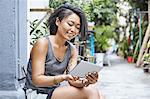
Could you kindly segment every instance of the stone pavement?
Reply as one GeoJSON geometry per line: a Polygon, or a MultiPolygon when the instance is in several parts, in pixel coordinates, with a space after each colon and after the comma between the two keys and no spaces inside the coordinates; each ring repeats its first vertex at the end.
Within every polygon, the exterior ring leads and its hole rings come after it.
{"type": "Polygon", "coordinates": [[[122,58],[119,57],[115,55],[109,55],[109,58],[111,66],[106,66],[101,70],[100,75],[100,80],[98,84],[98,88],[101,90],[103,95],[104,95],[105,99],[150,99],[150,74],[146,74],[144,73],[142,68],[139,68],[135,67],[135,64],[127,63],[127,61],[122,58]]]}

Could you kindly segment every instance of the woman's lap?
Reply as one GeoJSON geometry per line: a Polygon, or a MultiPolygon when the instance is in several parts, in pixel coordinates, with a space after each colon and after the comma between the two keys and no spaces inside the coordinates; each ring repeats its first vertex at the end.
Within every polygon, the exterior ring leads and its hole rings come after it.
{"type": "Polygon", "coordinates": [[[88,97],[93,94],[93,93],[97,95],[97,90],[96,89],[94,90],[95,89],[90,90],[92,89],[87,87],[83,88],[77,88],[70,86],[61,86],[63,87],[59,87],[55,89],[52,95],[51,99],[60,99],[61,96],[61,99],[87,99],[87,97],[88,97]]]}

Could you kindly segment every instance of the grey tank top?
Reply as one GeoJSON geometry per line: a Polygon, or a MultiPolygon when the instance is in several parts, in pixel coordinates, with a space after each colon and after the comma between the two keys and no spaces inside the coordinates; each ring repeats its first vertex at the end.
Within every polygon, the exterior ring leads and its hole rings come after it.
{"type": "MultiPolygon", "coordinates": [[[[69,42],[67,42],[67,50],[65,54],[64,59],[61,61],[56,58],[53,51],[51,43],[48,37],[45,38],[48,40],[48,50],[45,63],[45,72],[44,74],[48,76],[53,76],[63,74],[67,67],[71,56],[71,43],[69,42]]],[[[35,87],[32,81],[32,67],[31,63],[32,61],[30,57],[28,64],[27,71],[27,76],[25,86],[25,88],[29,89],[38,90],[40,93],[40,91],[44,93],[49,93],[50,89],[54,89],[52,88],[59,86],[59,84],[57,85],[52,86],[48,87],[35,87]]]]}

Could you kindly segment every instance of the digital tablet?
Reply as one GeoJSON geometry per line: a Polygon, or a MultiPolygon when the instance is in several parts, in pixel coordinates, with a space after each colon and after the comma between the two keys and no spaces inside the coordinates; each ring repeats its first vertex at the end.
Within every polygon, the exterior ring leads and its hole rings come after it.
{"type": "Polygon", "coordinates": [[[88,72],[98,72],[104,67],[97,65],[99,64],[96,64],[89,62],[81,60],[79,64],[71,71],[70,71],[69,75],[70,74],[74,76],[85,77],[86,74],[88,74],[88,72]]]}

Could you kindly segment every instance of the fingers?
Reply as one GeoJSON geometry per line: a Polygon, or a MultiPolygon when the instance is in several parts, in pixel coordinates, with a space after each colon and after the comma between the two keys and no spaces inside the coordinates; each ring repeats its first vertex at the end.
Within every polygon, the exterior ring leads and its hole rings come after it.
{"type": "Polygon", "coordinates": [[[73,76],[69,74],[66,75],[66,80],[68,81],[69,80],[73,80],[74,81],[79,80],[79,77],[77,76],[73,76]]]}
{"type": "Polygon", "coordinates": [[[83,85],[86,87],[90,84],[88,80],[87,79],[83,79],[85,80],[82,80],[83,85]]]}
{"type": "Polygon", "coordinates": [[[93,73],[89,73],[85,75],[86,78],[90,84],[93,84],[97,82],[98,78],[98,73],[96,72],[91,72],[93,73]]]}
{"type": "MultiPolygon", "coordinates": [[[[69,81],[68,80],[75,80],[75,78],[73,76],[69,75],[69,74],[65,75],[66,77],[65,77],[65,80],[69,81]]],[[[77,78],[76,79],[77,79],[77,78]]]]}
{"type": "Polygon", "coordinates": [[[80,85],[84,86],[82,87],[86,87],[90,84],[93,84],[97,82],[98,78],[98,72],[90,72],[84,76],[86,77],[84,78],[80,78],[77,76],[72,76],[69,74],[65,75],[67,76],[66,80],[71,82],[75,82],[73,81],[78,82],[78,85],[80,82],[80,85]]]}
{"type": "Polygon", "coordinates": [[[79,78],[78,76],[73,76],[75,81],[80,79],[79,78]]]}
{"type": "Polygon", "coordinates": [[[94,76],[98,78],[98,72],[93,72],[93,74],[96,75],[94,76]]]}

